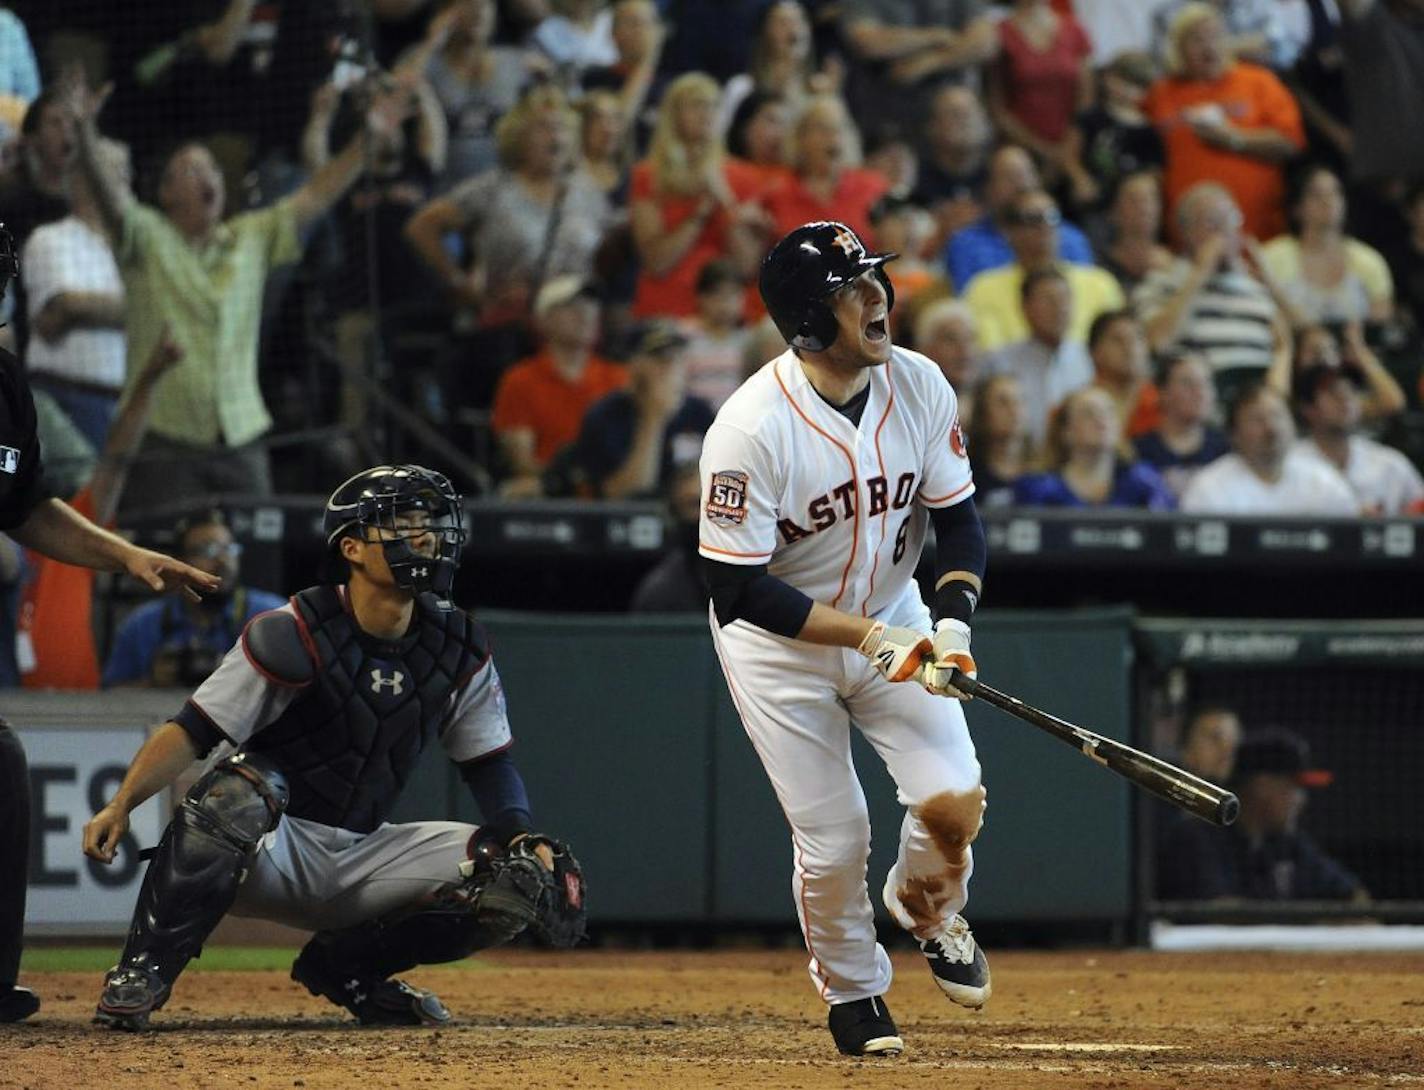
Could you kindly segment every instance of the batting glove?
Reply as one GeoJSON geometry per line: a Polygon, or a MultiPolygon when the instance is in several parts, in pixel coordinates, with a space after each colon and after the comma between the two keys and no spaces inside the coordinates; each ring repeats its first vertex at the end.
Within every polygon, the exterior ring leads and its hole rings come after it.
{"type": "Polygon", "coordinates": [[[901,682],[916,676],[923,662],[928,661],[933,654],[933,646],[929,638],[911,629],[900,627],[888,627],[882,622],[876,622],[858,647],[859,652],[867,657],[877,671],[890,682],[901,682]]]}
{"type": "Polygon", "coordinates": [[[977,677],[977,667],[970,651],[970,630],[968,625],[960,621],[946,618],[936,623],[933,636],[933,660],[925,664],[920,673],[920,681],[929,692],[966,701],[972,698],[953,686],[951,680],[955,668],[971,679],[977,677]]]}

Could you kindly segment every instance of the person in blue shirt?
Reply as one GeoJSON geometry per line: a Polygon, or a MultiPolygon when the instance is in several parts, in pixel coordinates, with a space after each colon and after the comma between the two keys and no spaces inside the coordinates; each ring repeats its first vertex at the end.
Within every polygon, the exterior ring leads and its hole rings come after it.
{"type": "Polygon", "coordinates": [[[181,521],[177,527],[178,556],[197,569],[222,578],[222,589],[195,602],[186,596],[167,596],[134,609],[125,619],[115,635],[100,683],[105,686],[183,687],[195,685],[208,675],[236,641],[246,623],[256,614],[285,605],[285,597],[239,584],[241,546],[236,543],[221,511],[213,509],[181,521]]]}
{"type": "Polygon", "coordinates": [[[1054,413],[1050,423],[1049,446],[1054,471],[1025,476],[1016,484],[1015,501],[1021,506],[1136,507],[1162,511],[1175,508],[1175,501],[1163,480],[1149,464],[1123,459],[1120,418],[1110,394],[1098,387],[1086,387],[1069,395],[1054,413]]]}
{"type": "MultiPolygon", "coordinates": [[[[945,262],[956,293],[962,293],[972,278],[980,272],[1015,264],[1016,258],[1004,230],[1017,198],[1021,193],[1042,188],[1039,174],[1029,153],[1017,145],[1004,145],[994,152],[990,160],[984,193],[988,211],[984,217],[955,233],[950,239],[945,252],[945,262]]],[[[1071,223],[1064,221],[1057,226],[1057,254],[1061,260],[1076,264],[1095,264],[1092,249],[1085,235],[1071,223]]]]}
{"type": "Polygon", "coordinates": [[[1134,443],[1137,458],[1153,466],[1179,500],[1196,471],[1230,451],[1230,443],[1224,432],[1211,423],[1217,412],[1216,389],[1211,369],[1203,357],[1189,352],[1168,357],[1162,365],[1159,378],[1161,421],[1157,428],[1137,438],[1134,443]]]}

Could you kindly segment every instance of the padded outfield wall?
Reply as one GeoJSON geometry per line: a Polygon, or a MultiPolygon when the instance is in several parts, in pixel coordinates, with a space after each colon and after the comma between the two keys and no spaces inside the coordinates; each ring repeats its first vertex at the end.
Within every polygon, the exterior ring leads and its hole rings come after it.
{"type": "MultiPolygon", "coordinates": [[[[567,616],[483,613],[506,690],[516,740],[514,754],[526,777],[539,827],[572,841],[588,871],[593,916],[608,924],[796,925],[790,890],[791,850],[788,828],[727,694],[704,619],[567,616]]],[[[1130,921],[1132,906],[1130,802],[1124,783],[1047,736],[983,704],[967,708],[989,791],[986,823],[978,843],[971,907],[972,919],[1130,921]]],[[[87,863],[79,853],[79,834],[95,803],[110,794],[146,730],[181,707],[184,692],[119,690],[89,694],[7,693],[3,713],[21,732],[30,755],[34,813],[28,928],[32,934],[115,934],[123,931],[143,873],[132,852],[156,842],[167,812],[162,798],[147,803],[113,869],[87,863]]],[[[1114,738],[1128,738],[1131,691],[1131,613],[1105,610],[1047,614],[988,611],[976,620],[975,649],[985,680],[1114,738]]],[[[476,818],[473,802],[453,767],[437,747],[427,753],[391,819],[476,818]]],[[[893,859],[902,812],[883,764],[857,735],[854,754],[868,797],[875,840],[869,875],[877,891],[893,859]]]]}

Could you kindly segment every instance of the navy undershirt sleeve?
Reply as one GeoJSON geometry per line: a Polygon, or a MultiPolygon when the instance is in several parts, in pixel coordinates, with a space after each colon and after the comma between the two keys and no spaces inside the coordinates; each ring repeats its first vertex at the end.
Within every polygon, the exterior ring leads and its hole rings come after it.
{"type": "Polygon", "coordinates": [[[782,580],[769,574],[766,565],[735,565],[707,559],[702,559],[703,576],[713,603],[719,625],[723,627],[739,618],[775,634],[790,638],[798,637],[814,604],[811,598],[782,580]]]}
{"type": "MultiPolygon", "coordinates": [[[[935,583],[949,571],[962,571],[972,573],[982,581],[987,563],[987,547],[982,524],[975,504],[971,501],[964,501],[948,507],[929,509],[936,538],[935,583]]],[[[950,618],[968,623],[978,600],[978,591],[966,582],[955,580],[935,592],[934,611],[936,620],[950,618]]]]}
{"type": "Polygon", "coordinates": [[[507,844],[515,835],[532,830],[532,818],[525,785],[508,749],[460,763],[460,775],[469,787],[487,828],[492,831],[501,844],[507,844]]]}

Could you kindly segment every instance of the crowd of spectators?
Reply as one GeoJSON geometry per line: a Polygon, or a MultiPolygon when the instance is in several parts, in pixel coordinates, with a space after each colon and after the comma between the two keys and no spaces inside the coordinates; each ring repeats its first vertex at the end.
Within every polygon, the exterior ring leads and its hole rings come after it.
{"type": "Polygon", "coordinates": [[[5,15],[0,68],[0,214],[24,250],[4,335],[31,371],[52,473],[76,491],[101,462],[111,421],[144,381],[151,398],[119,516],[229,493],[317,492],[371,456],[432,458],[412,417],[470,453],[460,483],[516,502],[535,497],[676,498],[707,423],[742,378],[780,351],[754,287],[759,261],[779,235],[812,218],[842,219],[879,247],[895,250],[895,341],[933,358],[956,389],[983,505],[1062,505],[1250,513],[1410,515],[1424,512],[1418,417],[1424,340],[1424,114],[1400,105],[1418,100],[1424,68],[1424,4],[1417,0],[596,0],[210,0],[128,7],[95,1],[5,15]],[[145,365],[163,343],[177,356],[156,378],[145,365]]]}

